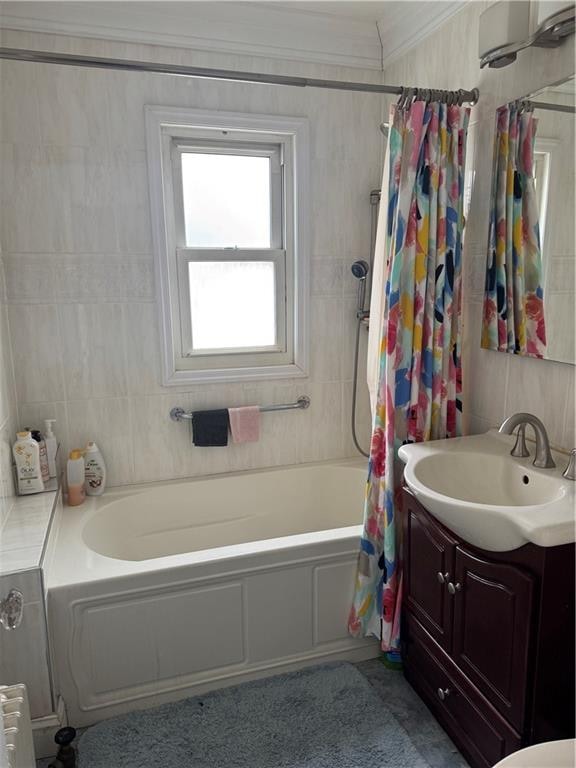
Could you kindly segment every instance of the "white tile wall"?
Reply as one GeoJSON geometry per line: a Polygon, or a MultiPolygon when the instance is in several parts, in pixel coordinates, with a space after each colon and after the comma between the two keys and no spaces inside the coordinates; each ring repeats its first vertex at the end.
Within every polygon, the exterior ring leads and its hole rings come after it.
{"type": "MultiPolygon", "coordinates": [[[[106,457],[113,485],[355,455],[349,437],[349,406],[356,285],[348,269],[353,260],[370,256],[370,190],[381,185],[381,98],[371,95],[188,80],[181,78],[4,62],[0,75],[15,109],[2,121],[1,146],[5,185],[1,200],[0,221],[6,265],[7,296],[15,360],[19,423],[36,425],[49,416],[57,419],[56,432],[65,450],[95,438],[106,457]],[[143,108],[146,103],[309,116],[311,128],[311,294],[312,359],[309,379],[164,389],[161,385],[145,148],[143,108]],[[173,405],[191,408],[291,401],[304,392],[313,398],[310,411],[264,415],[260,443],[219,449],[194,449],[187,424],[172,424],[167,415],[173,405]]],[[[129,58],[157,58],[222,67],[304,73],[301,64],[94,41],[3,31],[4,45],[70,50],[129,58]]],[[[308,65],[304,71],[317,77],[377,79],[379,74],[308,65]]],[[[363,441],[368,444],[370,428],[365,403],[358,422],[363,441]]]]}
{"type": "MultiPolygon", "coordinates": [[[[369,190],[380,185],[381,139],[378,128],[385,99],[365,94],[320,92],[213,82],[6,62],[1,73],[14,107],[2,123],[1,148],[5,183],[0,214],[16,371],[20,424],[55,415],[65,449],[94,436],[103,446],[114,483],[135,482],[334,457],[354,455],[349,429],[356,282],[349,275],[350,262],[367,256],[370,231],[369,190]],[[151,103],[310,116],[312,149],[312,361],[310,378],[304,381],[164,389],[159,382],[159,361],[142,108],[151,103]],[[166,412],[177,403],[189,408],[291,399],[302,391],[312,395],[314,405],[308,413],[266,415],[262,441],[256,445],[200,450],[190,447],[187,426],[169,423],[166,412]]],[[[524,408],[541,414],[556,446],[573,445],[574,368],[552,363],[527,361],[479,349],[494,107],[573,72],[573,40],[557,51],[523,51],[515,65],[499,71],[479,71],[476,53],[478,17],[486,2],[472,3],[384,73],[384,81],[450,88],[481,86],[482,98],[472,117],[474,180],[465,254],[465,377],[468,429],[476,431],[497,423],[512,409],[524,408]],[[450,57],[438,54],[450,47],[450,57]]],[[[225,67],[311,74],[310,65],[6,31],[3,44],[118,56],[151,58],[225,67]]],[[[369,425],[366,390],[360,386],[360,438],[368,443],[369,425]]],[[[358,78],[359,74],[318,65],[314,76],[358,78]]],[[[373,80],[380,76],[372,71],[361,76],[373,80]]]]}
{"type": "MultiPolygon", "coordinates": [[[[497,425],[512,412],[524,410],[537,414],[545,423],[552,441],[557,447],[572,448],[575,444],[574,413],[574,366],[547,361],[537,361],[480,349],[481,310],[487,235],[495,107],[574,74],[574,36],[560,48],[553,50],[536,49],[521,52],[516,63],[501,70],[480,70],[477,57],[478,19],[488,2],[477,1],[465,5],[462,10],[417,47],[389,66],[384,73],[386,82],[441,88],[469,88],[479,86],[481,93],[480,104],[472,111],[471,126],[474,147],[468,157],[474,168],[474,183],[467,222],[464,258],[465,282],[464,297],[465,309],[464,373],[466,421],[469,432],[480,432],[497,425]]],[[[553,211],[550,226],[554,226],[553,211]]]]}
{"type": "Polygon", "coordinates": [[[0,247],[0,539],[2,535],[2,530],[12,508],[14,499],[14,493],[12,473],[12,457],[11,448],[15,438],[14,434],[16,421],[16,402],[14,390],[14,380],[6,301],[4,264],[0,247]]]}

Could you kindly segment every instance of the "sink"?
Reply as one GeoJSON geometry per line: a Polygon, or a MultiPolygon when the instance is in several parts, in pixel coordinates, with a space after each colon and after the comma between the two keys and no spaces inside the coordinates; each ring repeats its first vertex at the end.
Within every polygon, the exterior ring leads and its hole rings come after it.
{"type": "Polygon", "coordinates": [[[483,435],[405,445],[399,449],[399,456],[405,463],[405,482],[426,509],[443,524],[471,544],[490,551],[507,551],[519,548],[529,542],[546,547],[575,542],[575,482],[563,478],[561,474],[568,459],[563,454],[555,454],[557,469],[538,469],[532,465],[533,457],[516,458],[509,455],[515,441],[515,435],[504,435],[494,430],[483,435]]]}

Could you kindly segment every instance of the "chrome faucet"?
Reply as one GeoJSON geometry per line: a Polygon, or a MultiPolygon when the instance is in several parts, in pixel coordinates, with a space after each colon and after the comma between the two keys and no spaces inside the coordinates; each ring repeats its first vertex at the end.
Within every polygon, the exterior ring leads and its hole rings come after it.
{"type": "MultiPolygon", "coordinates": [[[[527,424],[531,425],[535,433],[536,439],[536,452],[533,464],[539,468],[554,468],[556,465],[551,454],[549,441],[547,433],[543,423],[534,415],[527,413],[517,413],[506,419],[499,428],[499,432],[503,434],[511,434],[515,428],[527,424]]],[[[516,444],[510,454],[516,456],[516,455],[525,456],[528,452],[524,450],[517,453],[517,447],[521,441],[517,439],[516,444]]]]}
{"type": "Polygon", "coordinates": [[[563,477],[572,481],[576,481],[576,447],[571,451],[569,463],[563,473],[563,477]]]}

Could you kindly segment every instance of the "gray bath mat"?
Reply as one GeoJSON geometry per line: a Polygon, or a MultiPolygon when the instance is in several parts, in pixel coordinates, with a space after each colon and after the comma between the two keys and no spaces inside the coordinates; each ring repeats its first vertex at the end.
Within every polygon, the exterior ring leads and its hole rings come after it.
{"type": "Polygon", "coordinates": [[[105,721],[89,729],[82,737],[79,745],[79,768],[238,768],[430,768],[412,744],[409,736],[360,672],[348,663],[332,663],[220,690],[179,702],[105,721]]]}

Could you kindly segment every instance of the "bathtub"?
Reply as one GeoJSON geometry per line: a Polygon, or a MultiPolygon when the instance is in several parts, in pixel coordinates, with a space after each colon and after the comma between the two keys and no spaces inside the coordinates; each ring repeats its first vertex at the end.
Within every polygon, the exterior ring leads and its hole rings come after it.
{"type": "Polygon", "coordinates": [[[348,461],[233,474],[180,482],[116,488],[80,507],[64,508],[52,528],[44,564],[49,626],[56,692],[64,698],[70,724],[84,726],[121,713],[189,696],[218,687],[327,660],[342,659],[359,661],[378,655],[377,641],[349,638],[346,628],[360,537],[366,469],[363,462],[348,461]]]}

